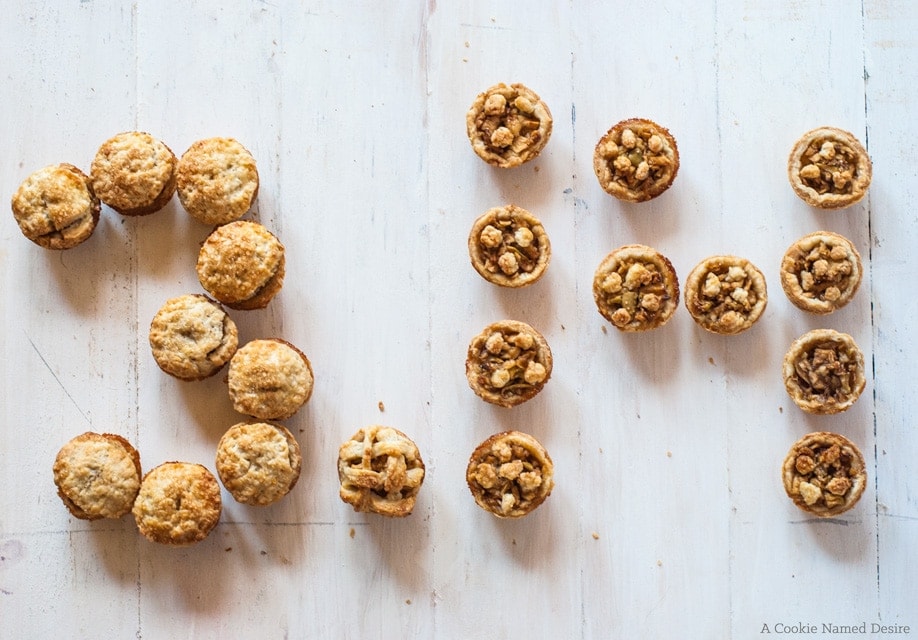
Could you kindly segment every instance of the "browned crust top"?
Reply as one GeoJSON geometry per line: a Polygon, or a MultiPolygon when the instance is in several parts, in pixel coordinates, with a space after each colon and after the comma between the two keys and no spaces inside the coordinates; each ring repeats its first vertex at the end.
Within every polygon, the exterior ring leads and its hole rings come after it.
{"type": "Polygon", "coordinates": [[[537,439],[528,434],[517,431],[507,431],[492,435],[479,445],[471,454],[466,473],[466,480],[475,501],[480,507],[500,518],[517,518],[527,515],[544,502],[554,488],[553,464],[549,454],[537,439]]]}
{"type": "Polygon", "coordinates": [[[466,362],[466,376],[472,390],[485,401],[503,407],[512,407],[528,400],[541,391],[551,375],[553,361],[551,351],[545,338],[529,324],[513,320],[504,320],[490,324],[470,342],[466,362]]]}
{"type": "Polygon", "coordinates": [[[550,262],[551,250],[549,238],[539,219],[523,208],[510,204],[505,206],[490,208],[474,222],[468,238],[468,246],[471,262],[476,271],[487,281],[503,287],[516,288],[530,285],[541,278],[550,262]]]}
{"type": "Polygon", "coordinates": [[[666,191],[675,180],[679,167],[679,154],[675,139],[667,129],[649,119],[631,118],[615,124],[599,140],[594,151],[593,168],[601,187],[608,193],[622,200],[632,202],[643,202],[654,198],[666,191]]]}
{"type": "Polygon", "coordinates": [[[674,267],[668,259],[653,248],[643,245],[634,244],[623,246],[609,253],[598,266],[593,279],[593,296],[600,314],[617,328],[627,332],[644,331],[662,326],[671,318],[678,306],[679,298],[679,282],[674,267]]]}
{"type": "Polygon", "coordinates": [[[804,436],[791,447],[782,465],[782,479],[786,493],[801,510],[820,517],[830,517],[842,514],[856,505],[865,489],[867,477],[864,459],[860,451],[850,440],[839,434],[828,432],[815,432],[804,436]]]}

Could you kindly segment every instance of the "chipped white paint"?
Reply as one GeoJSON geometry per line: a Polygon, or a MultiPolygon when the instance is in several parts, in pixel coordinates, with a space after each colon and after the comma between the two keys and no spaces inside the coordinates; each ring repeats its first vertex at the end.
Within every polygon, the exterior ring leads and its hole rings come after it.
{"type": "Polygon", "coordinates": [[[795,623],[918,625],[910,568],[918,564],[918,444],[911,364],[918,358],[916,297],[897,283],[917,268],[915,134],[918,5],[907,0],[608,3],[345,3],[28,1],[7,11],[0,40],[0,182],[7,197],[30,171],[60,160],[87,167],[100,142],[120,130],[147,129],[180,153],[199,137],[230,134],[246,144],[258,160],[263,183],[254,216],[276,232],[288,248],[287,283],[268,310],[234,314],[244,340],[277,335],[308,353],[318,382],[308,407],[286,422],[305,448],[305,470],[292,495],[260,510],[226,501],[223,520],[207,541],[189,549],[166,549],[140,539],[131,520],[86,523],[69,518],[50,482],[53,457],[63,441],[87,429],[119,432],[138,445],[146,469],[171,458],[212,464],[217,439],[235,420],[221,377],[191,385],[169,379],[156,368],[146,343],[149,320],[167,297],[198,289],[193,260],[207,229],[188,219],[175,199],[162,213],[127,220],[108,210],[90,242],[66,253],[47,253],[23,239],[9,214],[0,226],[0,389],[0,637],[144,637],[485,638],[748,638],[795,623]],[[746,256],[766,272],[771,296],[765,315],[752,331],[728,339],[703,333],[681,307],[669,325],[648,335],[620,335],[595,312],[590,289],[593,269],[610,249],[629,242],[649,243],[671,258],[680,277],[705,256],[726,251],[746,256]],[[415,437],[429,470],[416,512],[402,522],[357,515],[338,499],[334,462],[338,444],[362,425],[388,423],[415,437]],[[463,482],[467,455],[490,433],[513,427],[540,437],[556,462],[556,489],[544,506],[523,521],[499,522],[476,507],[463,482]],[[818,523],[805,517],[783,495],[777,467],[795,438],[816,429],[838,430],[862,445],[872,479],[859,507],[842,518],[818,523]],[[485,324],[507,316],[525,320],[547,335],[556,368],[542,395],[511,411],[484,405],[463,378],[464,346],[485,324]],[[866,394],[841,416],[807,417],[788,401],[777,371],[792,338],[824,324],[853,334],[873,366],[866,394]],[[477,92],[498,81],[523,81],[543,96],[556,117],[553,136],[541,158],[515,171],[494,171],[474,156],[464,136],[464,112],[477,92]],[[868,142],[875,181],[865,202],[841,212],[812,211],[794,196],[784,176],[785,157],[796,135],[823,123],[848,128],[868,142]],[[651,203],[626,206],[603,193],[591,172],[592,147],[613,122],[632,116],[650,117],[673,131],[683,163],[673,189],[651,203]],[[853,304],[826,319],[806,316],[783,298],[776,264],[790,241],[821,227],[854,239],[867,261],[868,277],[853,304]],[[545,279],[522,291],[496,290],[471,270],[464,246],[468,229],[481,211],[510,201],[539,215],[552,239],[553,259],[545,279]]]}

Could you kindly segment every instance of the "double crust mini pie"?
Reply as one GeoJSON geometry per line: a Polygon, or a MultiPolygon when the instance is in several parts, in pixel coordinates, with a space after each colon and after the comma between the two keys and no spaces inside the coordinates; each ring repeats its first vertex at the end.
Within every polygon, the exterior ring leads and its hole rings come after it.
{"type": "Polygon", "coordinates": [[[182,546],[193,544],[204,540],[218,523],[222,509],[221,492],[217,480],[209,470],[200,464],[185,462],[166,462],[149,471],[144,477],[132,511],[140,533],[149,540],[165,545],[182,546]]]}
{"type": "Polygon", "coordinates": [[[139,453],[126,439],[118,435],[86,432],[68,441],[58,452],[53,467],[53,477],[60,498],[73,516],[80,519],[93,520],[104,518],[118,518],[131,511],[141,480],[141,470],[139,453]]]}
{"type": "Polygon", "coordinates": [[[263,420],[281,420],[291,417],[308,401],[312,394],[314,379],[310,361],[298,348],[286,341],[274,338],[253,340],[237,350],[230,361],[227,380],[230,398],[236,411],[263,420]]]}
{"type": "Polygon", "coordinates": [[[617,123],[600,139],[594,150],[593,167],[600,185],[608,193],[623,201],[642,202],[656,197],[668,189],[676,177],[679,167],[679,155],[676,141],[667,129],[648,119],[632,118],[617,123]]]}
{"type": "Polygon", "coordinates": [[[867,479],[864,460],[860,451],[850,440],[838,434],[829,432],[815,432],[804,436],[792,446],[783,463],[782,478],[786,493],[800,509],[819,517],[829,517],[839,515],[853,508],[859,500],[865,488],[867,479]]]}
{"type": "Polygon", "coordinates": [[[724,255],[710,257],[700,262],[688,275],[685,285],[685,304],[693,319],[703,328],[711,332],[724,335],[737,334],[750,328],[759,318],[767,305],[767,294],[765,278],[759,269],[747,260],[736,256],[724,255]]]}
{"type": "Polygon", "coordinates": [[[516,167],[538,156],[549,140],[552,130],[553,122],[550,110],[537,94],[523,84],[516,83],[509,85],[500,83],[489,88],[477,96],[466,115],[467,135],[476,154],[487,163],[502,168],[516,167]]]}
{"type": "Polygon", "coordinates": [[[841,235],[826,231],[819,231],[802,237],[789,247],[782,260],[781,267],[781,284],[789,300],[796,306],[805,311],[820,314],[830,313],[846,305],[856,293],[862,280],[863,269],[860,255],[851,241],[841,235]]]}
{"type": "Polygon", "coordinates": [[[146,132],[131,131],[120,133],[105,141],[99,148],[91,166],[91,173],[94,191],[101,201],[123,215],[134,216],[151,214],[163,208],[174,195],[176,187],[176,157],[169,147],[146,132]]]}
{"type": "Polygon", "coordinates": [[[533,436],[517,431],[508,431],[493,435],[480,444],[471,454],[466,473],[467,483],[475,501],[481,508],[501,518],[518,518],[526,515],[544,502],[553,489],[553,463],[547,451],[533,436]]]}
{"type": "Polygon", "coordinates": [[[237,220],[247,213],[256,199],[259,187],[259,177],[255,160],[249,151],[239,142],[233,138],[216,137],[195,141],[179,160],[177,170],[177,188],[180,201],[185,210],[195,219],[209,225],[223,224],[237,220]]]}
{"type": "Polygon", "coordinates": [[[302,466],[302,458],[300,446],[290,431],[281,425],[258,422],[236,424],[225,432],[218,444],[216,456],[216,468],[221,481],[236,501],[247,505],[266,506],[276,502],[288,494],[299,478],[302,466]]]}
{"type": "Polygon", "coordinates": [[[496,285],[513,288],[522,287],[536,282],[544,273],[550,261],[551,249],[548,236],[539,220],[528,211],[514,204],[489,209],[475,221],[468,238],[468,247],[472,265],[483,278],[496,285]]]}
{"type": "Polygon", "coordinates": [[[351,505],[358,512],[370,512],[389,517],[404,517],[412,512],[425,475],[425,467],[416,444],[405,434],[394,428],[378,425],[372,425],[359,430],[340,446],[337,466],[340,485],[339,495],[343,501],[351,505]]]}
{"type": "Polygon", "coordinates": [[[248,310],[265,308],[282,287],[285,273],[285,250],[280,241],[260,223],[240,220],[216,227],[201,246],[196,267],[199,280],[203,288],[213,297],[232,309],[248,310]]]}
{"type": "Polygon", "coordinates": [[[806,412],[816,414],[834,414],[842,412],[851,407],[858,398],[866,385],[863,354],[851,336],[834,330],[820,329],[807,332],[792,343],[783,360],[783,379],[787,392],[796,404],[806,412]]]}
{"type": "Polygon", "coordinates": [[[158,311],[151,322],[149,341],[153,356],[157,364],[165,373],[186,381],[200,380],[216,374],[235,353],[238,345],[238,331],[234,322],[220,305],[201,294],[188,294],[169,299],[158,311]]]}
{"type": "Polygon", "coordinates": [[[92,234],[100,218],[101,202],[93,191],[91,179],[77,167],[66,163],[62,163],[45,167],[34,172],[23,181],[11,199],[12,213],[23,235],[36,244],[46,249],[61,250],[72,248],[87,240],[92,234]]]}
{"type": "Polygon", "coordinates": [[[790,183],[796,194],[809,205],[825,209],[835,209],[849,206],[863,199],[870,184],[872,175],[872,164],[867,152],[855,136],[847,131],[833,127],[820,127],[805,133],[794,145],[789,157],[787,170],[790,183]]]}
{"type": "Polygon", "coordinates": [[[600,314],[620,330],[630,332],[649,330],[663,325],[671,318],[679,303],[679,285],[676,273],[670,261],[657,251],[647,246],[634,244],[622,246],[608,254],[599,265],[593,278],[593,296],[600,314]]]}
{"type": "Polygon", "coordinates": [[[490,324],[470,342],[466,362],[466,376],[472,390],[485,401],[504,407],[513,407],[535,396],[544,386],[550,377],[552,369],[552,354],[544,337],[530,325],[519,321],[505,320],[490,324]]]}

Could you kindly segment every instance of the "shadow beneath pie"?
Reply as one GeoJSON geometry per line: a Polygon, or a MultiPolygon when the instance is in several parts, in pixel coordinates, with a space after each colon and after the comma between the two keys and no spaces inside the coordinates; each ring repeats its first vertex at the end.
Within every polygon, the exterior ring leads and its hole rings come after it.
{"type": "MultiPolygon", "coordinates": [[[[677,376],[684,348],[680,340],[676,325],[678,319],[674,317],[666,324],[658,328],[640,332],[623,332],[607,321],[603,339],[613,344],[602,349],[605,357],[610,360],[607,370],[612,371],[625,369],[640,376],[644,380],[663,388],[677,376]],[[628,363],[622,363],[625,358],[628,363]]],[[[597,316],[601,322],[606,322],[601,316],[597,316]]]]}
{"type": "Polygon", "coordinates": [[[420,592],[426,582],[429,569],[424,563],[429,556],[431,539],[427,506],[423,504],[425,492],[422,488],[418,498],[418,503],[411,514],[402,518],[393,518],[371,514],[355,514],[355,518],[363,518],[365,523],[357,535],[370,539],[376,548],[375,556],[388,568],[391,574],[407,592],[420,592]]]}

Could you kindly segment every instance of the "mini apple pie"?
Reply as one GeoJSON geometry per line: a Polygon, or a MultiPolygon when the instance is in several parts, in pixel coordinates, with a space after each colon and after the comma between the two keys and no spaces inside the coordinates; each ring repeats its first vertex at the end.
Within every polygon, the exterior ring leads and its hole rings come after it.
{"type": "Polygon", "coordinates": [[[781,263],[781,284],[789,300],[800,309],[819,314],[830,313],[846,305],[857,291],[861,282],[863,269],[860,255],[850,240],[838,234],[826,231],[819,231],[802,237],[788,248],[781,263]]]}
{"type": "Polygon", "coordinates": [[[788,178],[796,194],[809,205],[824,209],[837,209],[854,204],[863,198],[870,184],[872,175],[872,164],[867,152],[854,135],[844,130],[832,127],[821,127],[805,133],[794,145],[788,160],[788,178]]]}
{"type": "Polygon", "coordinates": [[[804,436],[794,444],[785,458],[782,468],[782,478],[786,493],[800,509],[819,517],[835,516],[850,510],[859,500],[864,490],[867,478],[863,456],[857,447],[845,437],[831,432],[815,432],[804,436]]]}
{"type": "Polygon", "coordinates": [[[475,501],[480,507],[500,518],[518,518],[526,515],[544,502],[553,489],[553,462],[544,447],[532,436],[518,431],[509,431],[493,435],[479,445],[471,455],[466,472],[467,483],[475,501]]]}
{"type": "Polygon", "coordinates": [[[607,255],[596,270],[593,281],[593,295],[600,314],[620,330],[630,332],[649,330],[663,325],[670,319],[678,306],[679,286],[677,275],[670,261],[657,251],[647,246],[634,244],[623,246],[607,255]]]}
{"type": "Polygon", "coordinates": [[[549,140],[552,130],[553,122],[550,110],[537,94],[523,84],[516,83],[511,85],[500,83],[489,88],[477,96],[466,115],[467,133],[474,152],[487,163],[502,168],[516,167],[538,156],[549,140]]]}
{"type": "Polygon", "coordinates": [[[515,205],[491,208],[478,218],[473,225],[468,240],[468,247],[472,265],[483,278],[496,285],[513,288],[521,287],[534,283],[543,275],[550,261],[551,251],[549,239],[540,221],[528,211],[515,205]]]}
{"type": "Polygon", "coordinates": [[[552,369],[552,354],[544,337],[527,323],[511,320],[504,320],[489,325],[470,342],[466,363],[466,375],[470,386],[477,395],[487,402],[505,407],[513,407],[535,396],[543,387],[550,377],[552,369]]]}
{"type": "Polygon", "coordinates": [[[783,360],[783,377],[786,390],[795,403],[806,412],[814,414],[835,414],[845,411],[853,405],[866,385],[863,354],[851,336],[834,330],[819,329],[807,332],[792,343],[783,360]]]}
{"type": "Polygon", "coordinates": [[[767,304],[767,294],[765,278],[759,269],[746,259],[734,256],[711,256],[700,262],[688,275],[685,285],[685,305],[696,322],[703,328],[714,333],[725,335],[737,334],[748,329],[759,319],[767,304]]]}
{"type": "Polygon", "coordinates": [[[416,444],[399,430],[389,427],[374,425],[359,430],[339,447],[338,468],[341,500],[352,505],[356,512],[370,512],[391,517],[403,517],[412,513],[425,473],[425,467],[416,444]]]}
{"type": "Polygon", "coordinates": [[[630,202],[643,202],[658,196],[670,187],[678,173],[679,157],[676,141],[667,129],[648,119],[632,118],[617,123],[600,139],[595,148],[593,162],[594,170],[600,184],[605,191],[619,199],[630,202]]]}

